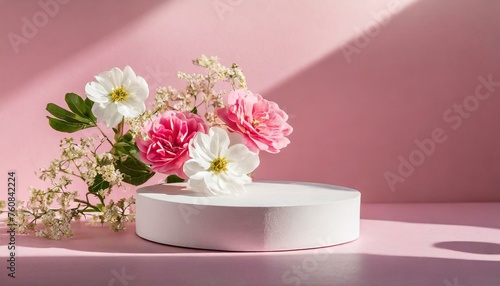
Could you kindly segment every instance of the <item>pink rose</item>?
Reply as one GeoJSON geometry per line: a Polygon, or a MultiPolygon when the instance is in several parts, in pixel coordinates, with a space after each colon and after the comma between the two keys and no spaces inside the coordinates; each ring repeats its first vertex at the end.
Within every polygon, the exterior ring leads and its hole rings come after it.
{"type": "Polygon", "coordinates": [[[227,124],[229,130],[243,135],[243,143],[252,151],[257,153],[259,149],[271,153],[277,153],[289,144],[290,140],[286,138],[294,129],[287,123],[288,115],[274,102],[263,99],[261,95],[248,92],[243,89],[238,89],[230,93],[228,97],[228,106],[217,111],[218,117],[227,124]]]}
{"type": "Polygon", "coordinates": [[[202,117],[189,112],[167,111],[159,118],[154,121],[147,124],[144,129],[149,138],[148,140],[136,139],[136,143],[138,147],[140,156],[143,162],[152,165],[151,171],[167,174],[174,174],[185,179],[187,178],[183,171],[183,164],[190,158],[188,147],[191,140],[197,132],[207,133],[208,128],[202,117]]]}

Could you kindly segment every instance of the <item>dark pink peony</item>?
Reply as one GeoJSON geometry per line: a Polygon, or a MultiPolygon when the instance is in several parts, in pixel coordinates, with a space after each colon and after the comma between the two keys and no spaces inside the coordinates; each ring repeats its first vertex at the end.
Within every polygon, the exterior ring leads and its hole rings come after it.
{"type": "Polygon", "coordinates": [[[290,140],[286,138],[294,129],[287,123],[288,115],[274,102],[263,99],[261,95],[252,93],[243,89],[239,89],[231,92],[228,96],[228,106],[217,111],[218,117],[227,124],[229,130],[243,135],[243,143],[252,151],[257,153],[259,149],[271,153],[277,153],[289,144],[290,140]]]}
{"type": "Polygon", "coordinates": [[[140,158],[146,163],[152,165],[152,171],[169,175],[174,174],[182,178],[187,179],[183,171],[183,164],[190,158],[188,147],[191,140],[197,132],[201,132],[205,133],[209,130],[203,119],[199,116],[189,112],[167,111],[160,117],[144,127],[144,132],[150,137],[146,140],[140,139],[136,139],[137,146],[140,151],[140,158]]]}

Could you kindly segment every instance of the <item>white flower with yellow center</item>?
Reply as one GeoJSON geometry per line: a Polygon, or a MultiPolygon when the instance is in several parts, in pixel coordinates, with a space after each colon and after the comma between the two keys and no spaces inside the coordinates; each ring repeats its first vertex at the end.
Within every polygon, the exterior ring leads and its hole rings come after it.
{"type": "Polygon", "coordinates": [[[239,194],[245,191],[244,184],[252,182],[248,175],[256,169],[260,162],[258,155],[252,152],[243,144],[236,144],[229,147],[230,141],[227,133],[224,129],[217,127],[211,127],[208,134],[198,132],[193,139],[193,144],[189,146],[189,154],[192,159],[185,162],[183,169],[184,172],[189,178],[187,185],[197,191],[211,195],[222,195],[239,194]]]}
{"type": "Polygon", "coordinates": [[[148,83],[141,77],[136,75],[130,67],[127,65],[123,71],[116,67],[109,71],[103,72],[94,77],[98,82],[91,82],[87,83],[85,90],[87,97],[95,103],[92,109],[94,115],[105,123],[107,127],[114,127],[120,123],[123,117],[130,118],[135,118],[144,112],[146,108],[144,103],[149,94],[148,83]]]}

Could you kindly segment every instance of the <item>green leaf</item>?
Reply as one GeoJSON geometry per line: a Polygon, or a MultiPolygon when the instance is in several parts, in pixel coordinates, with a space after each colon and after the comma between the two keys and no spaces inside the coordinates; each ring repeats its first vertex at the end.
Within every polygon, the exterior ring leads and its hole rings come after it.
{"type": "Polygon", "coordinates": [[[125,160],[123,161],[120,160],[115,163],[115,167],[122,173],[125,175],[123,181],[130,184],[138,186],[148,181],[155,173],[150,171],[150,167],[137,158],[138,150],[133,137],[131,133],[127,132],[113,146],[113,151],[114,155],[119,156],[127,156],[125,160]]]}
{"type": "Polygon", "coordinates": [[[105,206],[102,204],[97,204],[97,208],[102,212],[104,212],[105,206]]]}
{"type": "Polygon", "coordinates": [[[129,132],[128,132],[122,136],[122,140],[133,143],[134,145],[135,143],[133,139],[134,139],[131,133],[129,132]]]}
{"type": "Polygon", "coordinates": [[[96,119],[91,110],[93,102],[89,100],[84,101],[81,97],[73,93],[69,93],[65,95],[65,100],[71,112],[55,104],[51,103],[47,104],[46,110],[56,118],[48,117],[49,121],[49,125],[55,130],[63,132],[72,133],[87,128],[95,126],[96,119]]]}
{"type": "Polygon", "coordinates": [[[150,171],[150,167],[142,162],[136,158],[132,156],[128,156],[126,160],[122,161],[116,161],[116,167],[120,172],[124,174],[124,178],[123,181],[130,184],[137,186],[142,184],[148,181],[152,177],[153,177],[155,173],[150,171]]]}
{"type": "Polygon", "coordinates": [[[80,96],[74,93],[67,93],[65,97],[65,100],[69,107],[71,111],[72,111],[78,115],[87,118],[91,118],[93,115],[91,109],[80,96]]]}
{"type": "Polygon", "coordinates": [[[114,148],[116,155],[137,155],[135,154],[139,153],[132,135],[128,132],[122,136],[117,143],[114,144],[114,148]]]}
{"type": "Polygon", "coordinates": [[[49,120],[49,125],[54,129],[61,132],[72,133],[86,128],[93,127],[93,125],[90,125],[82,123],[74,123],[61,120],[47,116],[49,120]]]}
{"type": "Polygon", "coordinates": [[[85,103],[90,111],[89,118],[94,122],[96,122],[97,119],[92,112],[92,108],[94,104],[95,103],[88,98],[86,98],[85,101],[85,103]]]}
{"type": "Polygon", "coordinates": [[[169,183],[173,183],[184,182],[184,179],[181,178],[176,175],[169,175],[167,178],[166,182],[169,183]]]}
{"type": "Polygon", "coordinates": [[[118,155],[134,155],[138,153],[136,146],[127,142],[117,142],[119,143],[115,143],[113,147],[114,147],[115,153],[118,155]]]}
{"type": "Polygon", "coordinates": [[[107,188],[110,186],[110,183],[104,180],[101,174],[97,174],[95,178],[94,179],[94,183],[93,185],[88,187],[89,192],[94,193],[107,188]]]}
{"type": "Polygon", "coordinates": [[[198,110],[196,106],[191,110],[191,114],[192,113],[197,115],[198,114],[198,110]]]}
{"type": "Polygon", "coordinates": [[[128,142],[118,142],[113,145],[113,146],[115,150],[121,154],[126,154],[128,149],[130,145],[128,142]]]}
{"type": "Polygon", "coordinates": [[[50,104],[47,104],[46,109],[50,114],[62,120],[72,123],[81,123],[90,124],[91,120],[82,117],[76,114],[58,106],[58,105],[52,103],[48,103],[50,104]]]}

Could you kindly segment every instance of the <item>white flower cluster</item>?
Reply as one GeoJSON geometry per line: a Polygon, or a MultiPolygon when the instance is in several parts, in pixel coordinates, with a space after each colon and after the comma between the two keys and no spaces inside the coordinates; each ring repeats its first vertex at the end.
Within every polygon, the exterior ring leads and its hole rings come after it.
{"type": "Polygon", "coordinates": [[[135,199],[133,196],[128,198],[123,198],[115,203],[112,199],[103,208],[102,213],[93,215],[91,220],[87,221],[87,225],[97,225],[105,223],[109,224],[110,228],[115,231],[125,230],[125,222],[135,222],[135,211],[134,207],[135,203],[135,199]]]}
{"type": "Polygon", "coordinates": [[[73,138],[65,138],[61,140],[60,148],[62,152],[60,158],[54,160],[50,163],[49,167],[40,169],[39,178],[45,181],[48,180],[55,186],[64,187],[71,183],[71,179],[67,176],[58,176],[61,174],[69,175],[83,179],[88,186],[92,186],[97,175],[101,175],[103,179],[112,185],[121,186],[123,176],[120,171],[115,169],[114,162],[121,158],[115,158],[110,152],[98,153],[94,150],[98,149],[94,145],[94,137],[80,139],[80,144],[75,144],[73,138]]]}
{"type": "Polygon", "coordinates": [[[81,214],[76,209],[74,201],[78,192],[66,192],[63,187],[59,186],[54,186],[53,188],[41,189],[30,188],[31,195],[24,208],[23,203],[19,201],[15,217],[15,222],[18,233],[26,233],[33,230],[37,236],[58,240],[64,237],[70,237],[73,233],[70,224],[71,220],[75,220],[79,219],[81,214]],[[35,227],[38,220],[41,220],[42,229],[36,229],[35,227]],[[59,207],[54,209],[53,206],[55,200],[59,207]]]}
{"type": "Polygon", "coordinates": [[[39,178],[51,183],[51,187],[43,189],[30,188],[30,198],[26,203],[20,202],[16,217],[17,231],[22,234],[33,230],[37,236],[54,239],[73,236],[70,222],[92,213],[93,217],[97,217],[99,222],[109,224],[110,228],[117,231],[125,228],[124,222],[133,221],[135,217],[132,206],[134,202],[134,198],[123,199],[115,203],[111,200],[105,205],[106,197],[110,194],[113,187],[118,187],[122,185],[123,175],[120,171],[116,169],[114,162],[123,158],[117,158],[108,152],[96,153],[98,149],[105,140],[101,139],[98,146],[94,145],[95,138],[81,138],[79,143],[75,143],[73,138],[63,138],[60,144],[61,156],[50,163],[49,167],[40,169],[39,178]],[[88,185],[89,189],[84,199],[78,199],[78,191],[67,191],[68,186],[72,183],[72,177],[82,179],[88,185]],[[99,205],[89,199],[90,190],[96,182],[97,178],[109,186],[96,190],[92,193],[99,199],[99,205]],[[40,227],[36,227],[38,222],[41,222],[40,227]]]}
{"type": "Polygon", "coordinates": [[[56,211],[52,210],[48,210],[41,218],[43,227],[43,229],[36,231],[36,236],[52,239],[59,240],[63,237],[71,237],[73,234],[70,223],[73,217],[71,215],[71,211],[64,211],[60,210],[56,211]]]}

